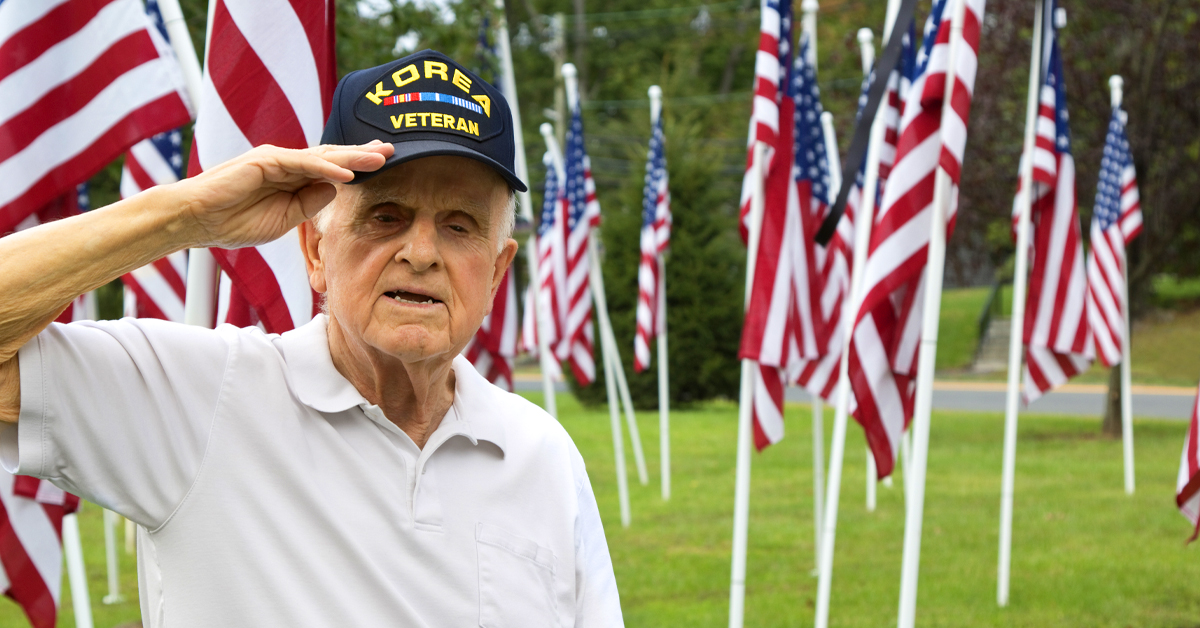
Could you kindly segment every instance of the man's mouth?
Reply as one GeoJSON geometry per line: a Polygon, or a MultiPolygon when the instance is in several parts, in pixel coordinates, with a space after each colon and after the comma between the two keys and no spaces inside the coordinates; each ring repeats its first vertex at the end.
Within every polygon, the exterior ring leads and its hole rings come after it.
{"type": "Polygon", "coordinates": [[[419,293],[406,291],[390,291],[384,295],[401,303],[424,305],[429,305],[442,303],[442,301],[427,295],[419,293]]]}

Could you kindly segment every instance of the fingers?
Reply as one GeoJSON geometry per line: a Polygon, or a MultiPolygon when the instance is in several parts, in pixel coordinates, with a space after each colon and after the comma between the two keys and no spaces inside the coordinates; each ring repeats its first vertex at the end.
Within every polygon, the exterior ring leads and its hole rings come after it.
{"type": "Polygon", "coordinates": [[[290,150],[278,149],[271,155],[280,172],[273,176],[268,173],[267,178],[279,182],[297,176],[306,179],[313,179],[344,183],[351,181],[356,171],[367,172],[379,169],[394,151],[393,145],[377,142],[358,146],[320,146],[305,150],[290,150]]]}
{"type": "Polygon", "coordinates": [[[394,145],[374,140],[367,144],[356,146],[322,146],[315,149],[321,157],[341,167],[354,171],[368,172],[378,170],[394,152],[394,145]]]}

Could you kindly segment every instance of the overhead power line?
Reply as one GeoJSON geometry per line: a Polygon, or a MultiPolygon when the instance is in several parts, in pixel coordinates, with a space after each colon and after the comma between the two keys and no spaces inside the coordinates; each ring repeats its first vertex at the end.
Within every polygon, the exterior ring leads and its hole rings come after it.
{"type": "MultiPolygon", "coordinates": [[[[744,2],[725,2],[720,3],[680,7],[626,11],[589,13],[582,16],[584,22],[610,21],[608,22],[651,19],[681,15],[697,15],[703,10],[709,13],[741,10],[744,2]]],[[[578,18],[574,15],[565,15],[566,22],[575,22],[578,18]]]]}

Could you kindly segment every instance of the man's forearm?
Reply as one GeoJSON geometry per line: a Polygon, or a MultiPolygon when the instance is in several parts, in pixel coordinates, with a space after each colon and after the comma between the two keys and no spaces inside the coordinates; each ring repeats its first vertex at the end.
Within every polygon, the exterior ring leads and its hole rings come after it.
{"type": "Polygon", "coordinates": [[[374,172],[393,152],[392,146],[377,141],[359,146],[322,146],[297,151],[263,145],[194,177],[173,184],[156,187],[105,208],[38,227],[0,239],[0,371],[0,422],[15,422],[20,404],[18,350],[46,327],[77,296],[174,251],[194,246],[218,246],[229,248],[258,245],[276,239],[315,214],[336,196],[332,182],[346,183],[354,178],[354,171],[374,172]]]}
{"type": "Polygon", "coordinates": [[[162,186],[109,206],[75,217],[50,223],[0,239],[0,314],[0,364],[9,361],[22,346],[49,324],[75,297],[163,256],[191,245],[184,203],[176,186],[162,186]]]}

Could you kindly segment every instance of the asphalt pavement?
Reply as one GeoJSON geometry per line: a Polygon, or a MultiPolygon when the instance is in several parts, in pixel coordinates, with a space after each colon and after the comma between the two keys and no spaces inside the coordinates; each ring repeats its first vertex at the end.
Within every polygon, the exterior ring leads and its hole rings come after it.
{"type": "MultiPolygon", "coordinates": [[[[1005,385],[1000,383],[935,381],[933,404],[936,409],[1003,412],[1005,408],[1005,385]]],[[[1134,385],[1132,389],[1133,395],[1132,408],[1135,417],[1187,420],[1191,418],[1196,393],[1195,389],[1185,388],[1134,385]]],[[[1077,385],[1069,384],[1047,394],[1020,411],[1024,413],[1102,416],[1107,387],[1102,385],[1077,385]]],[[[540,379],[517,375],[515,385],[518,391],[541,391],[540,379]]],[[[788,387],[786,395],[787,401],[805,403],[810,402],[810,396],[803,389],[788,387]]],[[[566,391],[566,386],[560,383],[557,388],[561,393],[566,391]]]]}
{"type": "MultiPolygon", "coordinates": [[[[933,407],[937,409],[1004,412],[1006,399],[1005,385],[998,383],[952,382],[943,381],[934,383],[933,407]]],[[[1021,407],[1021,413],[1103,416],[1107,387],[1102,385],[1074,385],[1068,384],[1039,398],[1027,407],[1021,407]]],[[[1191,418],[1196,393],[1195,389],[1153,386],[1133,386],[1132,410],[1135,417],[1187,420],[1191,418]]],[[[786,400],[806,403],[811,399],[805,390],[789,387],[786,400]]]]}

